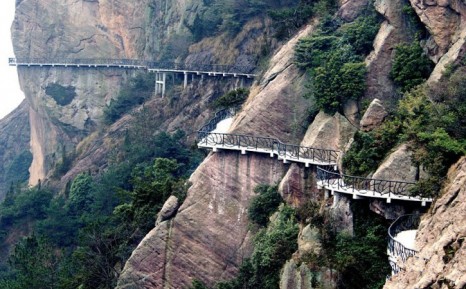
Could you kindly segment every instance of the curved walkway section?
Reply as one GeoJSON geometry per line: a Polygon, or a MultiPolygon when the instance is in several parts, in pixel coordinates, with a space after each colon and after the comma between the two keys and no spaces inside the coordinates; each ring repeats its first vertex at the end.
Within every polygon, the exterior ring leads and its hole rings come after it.
{"type": "Polygon", "coordinates": [[[289,161],[303,163],[307,166],[314,165],[325,165],[332,166],[336,165],[339,152],[334,150],[301,146],[282,143],[278,139],[266,137],[262,137],[247,135],[234,134],[219,132],[214,132],[219,122],[232,117],[236,114],[237,108],[231,108],[222,110],[216,113],[214,117],[198,131],[198,147],[206,148],[210,148],[216,151],[219,149],[226,149],[240,151],[245,155],[247,151],[251,152],[264,153],[268,154],[272,157],[276,156],[285,163],[289,161]]]}
{"type": "Polygon", "coordinates": [[[101,68],[114,68],[137,69],[142,69],[157,72],[174,72],[178,73],[203,74],[214,76],[232,76],[236,77],[240,76],[249,78],[253,78],[255,75],[253,73],[255,66],[224,65],[208,64],[200,64],[196,63],[188,64],[183,64],[172,62],[159,62],[142,60],[126,59],[73,59],[59,58],[55,59],[37,58],[9,58],[9,66],[46,67],[78,67],[101,68]]]}
{"type": "Polygon", "coordinates": [[[432,202],[432,198],[425,198],[418,196],[411,196],[409,190],[415,183],[410,182],[387,180],[366,178],[346,175],[343,175],[336,171],[331,170],[330,168],[326,169],[318,166],[317,171],[317,184],[320,188],[324,188],[334,192],[336,192],[353,195],[354,200],[364,197],[379,198],[386,199],[387,203],[391,203],[391,200],[414,201],[421,202],[423,207],[428,202],[432,202]]]}
{"type": "Polygon", "coordinates": [[[409,215],[405,215],[398,218],[392,223],[388,230],[389,237],[387,251],[390,265],[392,269],[392,276],[403,270],[403,266],[401,264],[405,262],[410,257],[414,256],[419,252],[415,250],[413,245],[416,231],[419,226],[420,220],[420,215],[416,214],[409,215]]]}

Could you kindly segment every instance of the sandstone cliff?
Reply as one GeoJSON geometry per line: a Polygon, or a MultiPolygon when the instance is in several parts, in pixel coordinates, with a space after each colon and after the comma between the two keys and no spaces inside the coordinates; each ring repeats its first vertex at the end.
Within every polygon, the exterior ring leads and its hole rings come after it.
{"type": "Polygon", "coordinates": [[[407,261],[402,272],[394,277],[385,285],[384,289],[444,288],[457,289],[466,288],[466,250],[465,246],[466,228],[465,216],[466,208],[466,158],[463,157],[458,163],[451,168],[448,177],[448,184],[443,191],[441,196],[433,205],[430,211],[423,216],[416,238],[416,243],[419,253],[407,261]]]}

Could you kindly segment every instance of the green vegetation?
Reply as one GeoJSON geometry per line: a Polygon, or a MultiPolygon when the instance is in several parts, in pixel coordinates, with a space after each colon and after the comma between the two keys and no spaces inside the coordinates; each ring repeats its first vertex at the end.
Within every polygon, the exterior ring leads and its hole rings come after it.
{"type": "Polygon", "coordinates": [[[401,92],[406,93],[418,85],[423,83],[429,76],[434,66],[432,62],[424,53],[418,42],[414,42],[410,45],[406,44],[398,45],[395,49],[395,56],[390,74],[395,83],[400,87],[401,92]]]}
{"type": "Polygon", "coordinates": [[[234,279],[230,281],[217,284],[217,289],[231,289],[254,288],[272,289],[279,288],[280,271],[283,265],[297,249],[297,238],[299,230],[294,216],[294,212],[291,208],[284,206],[279,211],[275,219],[271,222],[267,228],[260,229],[254,238],[254,251],[250,259],[243,260],[238,276],[234,279]]]}
{"type": "Polygon", "coordinates": [[[157,134],[149,113],[144,109],[134,115],[134,123],[130,126],[121,146],[115,149],[116,154],[111,156],[114,162],[98,177],[87,173],[78,174],[62,195],[53,197],[52,192],[44,187],[21,191],[13,186],[0,207],[0,238],[4,243],[11,233],[20,230],[35,233],[19,243],[12,252],[10,265],[4,264],[0,280],[0,288],[40,288],[35,284],[46,284],[49,288],[68,289],[113,288],[124,263],[136,246],[154,225],[156,214],[168,197],[174,194],[182,202],[186,196],[188,183],[187,178],[203,158],[199,150],[191,151],[185,146],[186,136],[181,130],[171,134],[163,132],[157,134]]]}
{"type": "Polygon", "coordinates": [[[240,31],[241,27],[250,19],[255,16],[264,15],[268,9],[276,9],[282,7],[286,7],[290,5],[295,5],[296,0],[274,0],[270,1],[262,0],[238,0],[234,1],[230,0],[203,0],[204,4],[203,10],[198,13],[192,24],[185,22],[185,26],[189,29],[193,36],[194,41],[198,41],[206,37],[210,37],[218,33],[223,33],[225,32],[235,34],[240,31]]]}
{"type": "Polygon", "coordinates": [[[451,72],[438,83],[431,86],[422,85],[410,90],[399,103],[397,111],[380,127],[368,133],[361,132],[356,134],[354,143],[343,159],[343,164],[349,174],[365,175],[374,170],[383,159],[385,154],[398,143],[406,141],[414,152],[413,162],[429,173],[429,177],[418,182],[412,194],[428,197],[436,196],[440,190],[448,168],[466,153],[466,122],[464,118],[466,114],[466,88],[466,67],[460,66],[451,72]]]}
{"type": "Polygon", "coordinates": [[[315,98],[317,108],[330,113],[341,111],[342,107],[346,100],[360,98],[364,92],[366,87],[365,80],[366,68],[363,60],[365,55],[369,53],[372,48],[372,42],[378,30],[379,21],[374,12],[368,12],[366,16],[361,16],[353,22],[342,24],[337,20],[330,17],[324,17],[319,27],[319,31],[311,36],[300,40],[295,50],[295,57],[297,66],[308,71],[311,79],[309,86],[309,92],[307,96],[315,98]]]}
{"type": "Polygon", "coordinates": [[[274,211],[275,212],[282,201],[282,198],[278,192],[278,186],[273,186],[259,185],[253,190],[258,195],[252,198],[248,211],[248,216],[251,221],[261,226],[266,226],[270,217],[274,211]]]}
{"type": "Polygon", "coordinates": [[[245,88],[237,88],[239,89],[232,90],[216,99],[214,101],[212,105],[215,109],[221,109],[233,107],[238,106],[244,103],[249,94],[249,90],[245,88]]]}
{"type": "Polygon", "coordinates": [[[116,99],[111,100],[110,104],[104,109],[104,118],[107,124],[111,124],[118,120],[121,116],[129,111],[139,104],[140,106],[143,102],[151,97],[153,92],[153,80],[154,78],[153,73],[140,73],[133,78],[129,79],[122,87],[116,99]]]}
{"type": "Polygon", "coordinates": [[[77,94],[76,95],[75,87],[71,86],[67,86],[67,87],[61,85],[57,83],[50,83],[45,89],[45,93],[53,98],[56,102],[58,104],[62,106],[65,106],[71,103],[74,98],[75,98],[77,94]]]}
{"type": "Polygon", "coordinates": [[[275,35],[278,39],[282,39],[290,37],[294,33],[301,27],[310,21],[313,16],[322,16],[331,14],[338,8],[337,2],[333,0],[322,0],[318,1],[304,0],[300,0],[297,5],[286,6],[283,8],[269,10],[269,15],[272,19],[274,21],[275,35]]]}

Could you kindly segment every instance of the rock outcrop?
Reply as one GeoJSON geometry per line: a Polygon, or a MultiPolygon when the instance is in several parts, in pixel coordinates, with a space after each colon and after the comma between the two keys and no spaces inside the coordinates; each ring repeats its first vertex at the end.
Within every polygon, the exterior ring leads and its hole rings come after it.
{"type": "Polygon", "coordinates": [[[466,207],[466,158],[464,157],[450,169],[448,176],[448,183],[441,196],[432,206],[431,210],[423,216],[416,237],[416,243],[419,253],[407,261],[402,272],[393,277],[385,284],[384,289],[409,289],[413,288],[425,289],[429,288],[450,289],[461,289],[466,287],[466,221],[465,217],[466,207]]]}
{"type": "Polygon", "coordinates": [[[159,225],[161,222],[165,221],[174,217],[180,205],[178,198],[174,196],[170,196],[164,204],[157,216],[157,219],[155,223],[155,226],[159,225]]]}
{"type": "Polygon", "coordinates": [[[319,113],[309,127],[301,143],[302,146],[330,149],[342,151],[353,136],[357,129],[345,117],[338,113],[333,116],[329,115],[324,112],[319,112],[319,113]]]}
{"type": "Polygon", "coordinates": [[[383,105],[380,100],[376,99],[374,99],[370,104],[368,108],[364,114],[360,122],[360,126],[361,130],[365,131],[369,131],[379,126],[387,116],[389,114],[388,113],[383,105]]]}
{"type": "Polygon", "coordinates": [[[419,174],[419,170],[417,166],[414,166],[411,157],[412,157],[412,153],[409,149],[407,144],[403,144],[399,146],[386,158],[373,175],[372,178],[376,179],[389,180],[397,180],[409,182],[415,182],[419,174]]]}

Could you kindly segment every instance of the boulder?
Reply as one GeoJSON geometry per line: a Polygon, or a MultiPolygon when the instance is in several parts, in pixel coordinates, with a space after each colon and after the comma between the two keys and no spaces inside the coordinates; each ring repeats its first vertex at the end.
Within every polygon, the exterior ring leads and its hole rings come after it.
{"type": "Polygon", "coordinates": [[[180,205],[178,201],[178,198],[174,196],[170,196],[164,204],[161,210],[158,214],[157,219],[155,224],[156,226],[161,222],[172,218],[176,213],[180,205]]]}
{"type": "Polygon", "coordinates": [[[339,17],[345,21],[350,22],[356,19],[360,14],[367,6],[369,2],[368,0],[340,0],[340,7],[338,12],[337,13],[339,17]]]}
{"type": "Polygon", "coordinates": [[[379,99],[374,99],[370,104],[368,108],[364,114],[360,122],[360,128],[364,131],[369,131],[379,126],[384,120],[387,117],[388,113],[382,103],[379,99]]]}
{"type": "Polygon", "coordinates": [[[393,180],[412,182],[416,181],[419,174],[419,168],[413,164],[412,159],[412,151],[408,150],[408,145],[405,143],[399,146],[386,158],[373,175],[372,178],[376,179],[393,180]]]}
{"type": "Polygon", "coordinates": [[[315,118],[311,125],[309,127],[300,145],[303,146],[339,150],[343,150],[348,142],[357,130],[357,128],[350,123],[345,117],[338,113],[333,116],[327,114],[321,111],[315,118]]]}

